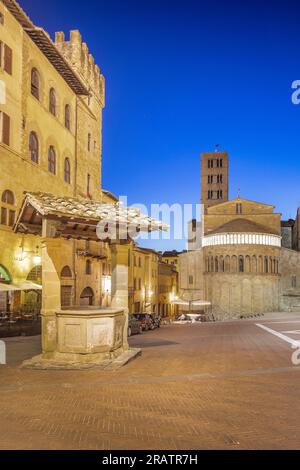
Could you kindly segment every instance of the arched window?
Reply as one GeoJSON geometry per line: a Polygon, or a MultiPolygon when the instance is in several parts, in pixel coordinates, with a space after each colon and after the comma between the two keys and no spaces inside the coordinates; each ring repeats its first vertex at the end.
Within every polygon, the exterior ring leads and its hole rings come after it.
{"type": "Polygon", "coordinates": [[[71,180],[71,173],[70,162],[68,158],[66,158],[64,162],[64,180],[65,182],[70,184],[71,180]]]}
{"type": "Polygon", "coordinates": [[[244,260],[243,256],[240,256],[239,259],[239,272],[242,273],[244,272],[244,260]]]}
{"type": "Polygon", "coordinates": [[[256,256],[252,256],[252,265],[251,269],[253,273],[257,273],[258,269],[257,263],[257,259],[256,256]]]}
{"type": "Polygon", "coordinates": [[[56,116],[56,93],[54,89],[55,88],[51,88],[50,90],[49,97],[49,109],[50,113],[56,116]]]}
{"type": "Polygon", "coordinates": [[[11,227],[14,225],[15,219],[15,208],[13,207],[15,204],[15,200],[13,192],[9,190],[7,190],[3,192],[1,200],[2,204],[1,209],[1,214],[0,221],[1,225],[5,225],[11,227]]]}
{"type": "Polygon", "coordinates": [[[251,261],[250,256],[247,255],[245,258],[245,272],[250,273],[251,271],[251,261]]]}
{"type": "Polygon", "coordinates": [[[51,146],[49,147],[48,156],[48,169],[52,174],[56,174],[56,155],[55,150],[53,146],[51,146]]]}
{"type": "Polygon", "coordinates": [[[70,267],[69,266],[65,266],[62,270],[61,273],[61,277],[64,278],[72,278],[72,272],[70,267]]]}
{"type": "Polygon", "coordinates": [[[265,257],[265,267],[264,272],[267,273],[269,272],[269,264],[268,257],[265,257]]]}
{"type": "Polygon", "coordinates": [[[216,257],[215,260],[215,272],[218,272],[219,270],[218,257],[216,257]]]}
{"type": "Polygon", "coordinates": [[[69,131],[71,128],[71,110],[70,105],[67,104],[65,107],[65,126],[69,131]]]}
{"type": "Polygon", "coordinates": [[[236,257],[235,255],[231,257],[231,267],[230,271],[233,272],[237,272],[237,255],[236,257]]]}
{"type": "Polygon", "coordinates": [[[86,275],[91,275],[92,273],[92,264],[90,260],[87,260],[86,263],[86,275]]]}
{"type": "Polygon", "coordinates": [[[88,135],[88,150],[90,153],[91,149],[91,139],[92,137],[90,133],[88,135]]]}
{"type": "Polygon", "coordinates": [[[35,163],[39,163],[39,143],[37,135],[35,132],[31,132],[30,134],[29,141],[29,148],[31,161],[32,161],[35,163]]]}
{"type": "Polygon", "coordinates": [[[33,68],[31,72],[31,93],[35,98],[39,100],[40,98],[40,80],[39,73],[36,68],[33,68]]]}

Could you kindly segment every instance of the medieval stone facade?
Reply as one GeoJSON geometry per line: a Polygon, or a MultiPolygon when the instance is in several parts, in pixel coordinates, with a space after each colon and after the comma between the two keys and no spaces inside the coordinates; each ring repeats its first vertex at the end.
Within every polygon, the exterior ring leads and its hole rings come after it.
{"type": "MultiPolygon", "coordinates": [[[[273,206],[244,199],[239,197],[233,200],[213,205],[205,204],[201,222],[197,224],[202,231],[198,237],[200,246],[180,256],[180,296],[189,294],[191,300],[203,300],[211,302],[211,312],[216,319],[241,318],[263,313],[284,310],[300,310],[300,252],[292,249],[292,235],[291,224],[281,223],[281,215],[274,212],[273,206]],[[281,242],[284,234],[284,243],[281,242]]],[[[297,231],[294,227],[294,245],[297,249],[297,231]]],[[[208,164],[206,154],[203,154],[202,167],[208,164]]]]}
{"type": "MultiPolygon", "coordinates": [[[[102,187],[102,113],[105,103],[105,80],[83,40],[79,31],[71,31],[68,40],[62,32],[56,33],[54,42],[45,31],[35,26],[15,0],[0,0],[1,21],[0,26],[0,83],[4,83],[5,96],[0,98],[0,311],[17,310],[26,307],[38,308],[41,303],[41,290],[34,290],[34,285],[42,285],[40,260],[41,256],[41,237],[28,235],[24,236],[14,233],[13,227],[24,198],[24,192],[46,192],[55,196],[85,198],[109,204],[117,204],[118,198],[102,187]],[[1,284],[11,284],[11,292],[1,288],[1,284]],[[22,290],[25,281],[28,289],[22,290]]],[[[60,240],[53,257],[61,282],[61,303],[64,308],[73,305],[94,305],[106,307],[111,305],[112,257],[110,246],[104,243],[87,240],[60,240]]],[[[132,313],[138,308],[159,311],[158,284],[159,255],[154,252],[140,249],[132,242],[128,247],[129,287],[129,308],[132,313]]]]}

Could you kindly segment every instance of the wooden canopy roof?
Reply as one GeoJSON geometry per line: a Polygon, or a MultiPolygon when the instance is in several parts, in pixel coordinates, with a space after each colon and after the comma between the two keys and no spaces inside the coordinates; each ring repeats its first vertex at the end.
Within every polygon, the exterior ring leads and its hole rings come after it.
{"type": "Polygon", "coordinates": [[[111,241],[114,237],[110,235],[110,227],[116,227],[118,233],[127,232],[128,227],[136,227],[136,235],[140,232],[165,231],[169,229],[167,225],[157,220],[151,218],[142,214],[139,209],[124,207],[118,204],[112,205],[86,199],[73,198],[69,197],[60,197],[47,193],[37,192],[39,193],[25,193],[24,200],[14,228],[14,232],[41,236],[43,220],[51,220],[56,222],[56,230],[55,237],[100,241],[111,241]],[[100,240],[97,234],[97,227],[100,222],[107,233],[107,238],[100,240]]]}

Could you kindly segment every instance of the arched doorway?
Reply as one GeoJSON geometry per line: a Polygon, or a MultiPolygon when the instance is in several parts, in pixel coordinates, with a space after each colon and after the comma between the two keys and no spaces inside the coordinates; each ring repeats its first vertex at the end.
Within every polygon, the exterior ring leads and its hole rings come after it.
{"type": "Polygon", "coordinates": [[[94,305],[94,294],[93,290],[89,287],[86,287],[82,292],[80,298],[80,306],[90,306],[94,305]]]}

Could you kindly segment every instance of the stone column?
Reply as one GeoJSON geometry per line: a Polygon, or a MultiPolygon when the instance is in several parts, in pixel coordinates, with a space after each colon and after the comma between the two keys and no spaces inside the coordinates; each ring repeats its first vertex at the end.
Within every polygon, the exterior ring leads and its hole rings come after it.
{"type": "Polygon", "coordinates": [[[50,359],[57,349],[57,329],[56,314],[61,308],[61,285],[59,275],[55,266],[54,260],[59,258],[61,247],[61,241],[52,237],[55,233],[55,225],[47,220],[43,220],[42,247],[42,283],[43,287],[42,306],[41,317],[42,315],[42,347],[43,357],[50,359]]]}
{"type": "Polygon", "coordinates": [[[123,308],[126,318],[123,336],[123,340],[124,350],[128,349],[128,315],[129,311],[128,306],[128,253],[129,245],[125,244],[111,243],[112,269],[112,280],[111,293],[112,297],[111,306],[114,308],[123,308]]]}

